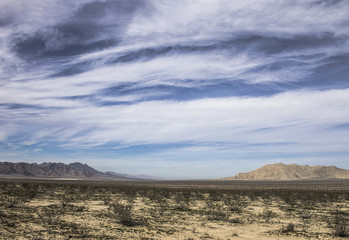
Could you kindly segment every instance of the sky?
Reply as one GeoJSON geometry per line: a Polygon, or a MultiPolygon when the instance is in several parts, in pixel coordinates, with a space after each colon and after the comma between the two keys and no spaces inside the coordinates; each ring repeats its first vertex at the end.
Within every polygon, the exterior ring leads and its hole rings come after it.
{"type": "Polygon", "coordinates": [[[168,179],[197,179],[226,177],[255,169],[264,165],[278,162],[314,165],[334,165],[349,170],[349,2],[345,0],[305,0],[301,1],[273,0],[99,0],[13,0],[0,2],[0,160],[14,162],[82,162],[103,171],[112,171],[134,175],[142,174],[168,179]]]}

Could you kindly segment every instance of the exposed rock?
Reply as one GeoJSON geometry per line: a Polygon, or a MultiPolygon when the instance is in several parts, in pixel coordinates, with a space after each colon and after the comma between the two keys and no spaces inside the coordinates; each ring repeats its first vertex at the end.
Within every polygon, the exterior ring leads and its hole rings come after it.
{"type": "Polygon", "coordinates": [[[244,173],[240,173],[233,177],[222,178],[228,180],[285,180],[308,179],[349,179],[349,170],[343,169],[338,168],[334,166],[314,166],[314,167],[306,165],[288,164],[278,163],[274,164],[266,165],[260,168],[250,172],[244,173]]]}
{"type": "Polygon", "coordinates": [[[106,173],[101,172],[91,167],[86,164],[79,163],[77,162],[69,164],[51,162],[47,162],[39,164],[35,163],[27,163],[21,162],[17,163],[7,162],[0,162],[0,175],[18,175],[30,177],[50,177],[81,178],[85,178],[94,177],[99,178],[103,177],[112,178],[128,178],[121,175],[113,175],[106,173]]]}

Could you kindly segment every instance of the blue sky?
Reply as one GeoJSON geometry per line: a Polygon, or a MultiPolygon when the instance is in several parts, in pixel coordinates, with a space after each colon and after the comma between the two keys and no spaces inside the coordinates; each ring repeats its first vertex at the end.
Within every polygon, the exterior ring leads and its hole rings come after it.
{"type": "Polygon", "coordinates": [[[262,0],[255,1],[201,0],[196,1],[127,0],[60,0],[0,1],[0,161],[31,162],[55,161],[68,162],[81,161],[98,169],[130,174],[144,174],[170,179],[193,178],[214,178],[230,176],[276,162],[316,165],[333,165],[349,169],[349,2],[337,0],[280,1],[262,0]]]}

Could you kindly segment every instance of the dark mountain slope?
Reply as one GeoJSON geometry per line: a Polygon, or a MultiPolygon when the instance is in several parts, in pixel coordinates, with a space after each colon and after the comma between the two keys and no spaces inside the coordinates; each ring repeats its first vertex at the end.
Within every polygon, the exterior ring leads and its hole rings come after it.
{"type": "Polygon", "coordinates": [[[34,163],[27,163],[21,162],[17,163],[7,162],[0,162],[0,175],[17,175],[31,177],[55,177],[78,178],[112,178],[127,179],[127,177],[120,174],[116,174],[104,173],[97,170],[91,167],[86,164],[79,163],[77,162],[69,164],[50,162],[45,162],[40,164],[34,163]]]}

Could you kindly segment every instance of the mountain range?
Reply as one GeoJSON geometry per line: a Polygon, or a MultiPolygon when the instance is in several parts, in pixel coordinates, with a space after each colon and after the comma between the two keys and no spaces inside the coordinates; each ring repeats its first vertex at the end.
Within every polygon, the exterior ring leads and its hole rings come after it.
{"type": "Polygon", "coordinates": [[[313,166],[292,164],[286,165],[288,164],[279,163],[273,164],[266,165],[258,169],[245,173],[240,173],[233,177],[227,177],[222,179],[229,180],[286,180],[309,179],[349,179],[349,170],[343,169],[333,166],[313,166]]]}
{"type": "MultiPolygon", "coordinates": [[[[10,162],[0,162],[0,176],[29,177],[52,178],[66,178],[89,179],[155,179],[151,177],[143,175],[139,176],[135,176],[117,173],[111,171],[103,172],[97,170],[85,164],[77,162],[68,164],[51,162],[37,163],[30,163],[20,162],[16,163],[10,162]]],[[[349,179],[349,170],[343,169],[333,166],[314,166],[291,164],[276,163],[267,165],[247,173],[240,173],[233,177],[221,178],[224,180],[287,180],[310,179],[349,179]]]]}
{"type": "Polygon", "coordinates": [[[95,169],[85,164],[77,162],[72,163],[68,164],[51,162],[45,162],[40,164],[36,163],[30,163],[20,162],[16,163],[8,162],[0,162],[0,175],[14,176],[35,177],[63,178],[100,178],[123,179],[132,179],[136,178],[140,179],[140,177],[123,174],[112,172],[102,172],[95,169]]]}

